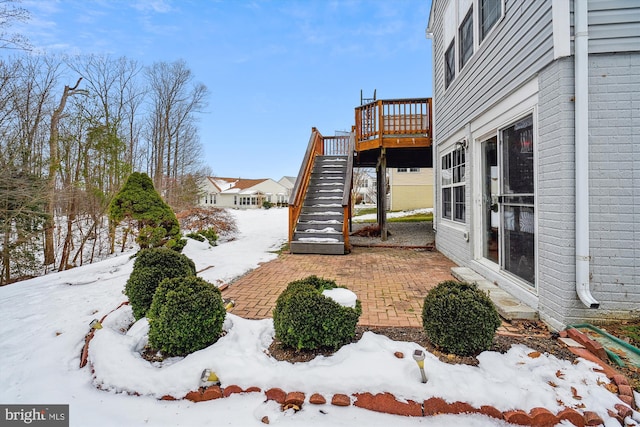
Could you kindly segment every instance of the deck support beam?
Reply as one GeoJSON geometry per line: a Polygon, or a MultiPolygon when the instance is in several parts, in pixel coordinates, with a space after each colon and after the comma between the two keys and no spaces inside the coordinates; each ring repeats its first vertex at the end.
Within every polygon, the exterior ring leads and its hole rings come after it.
{"type": "Polygon", "coordinates": [[[387,209],[386,204],[386,192],[387,188],[386,171],[387,166],[386,149],[382,146],[376,167],[377,183],[377,219],[380,230],[381,241],[386,241],[388,237],[387,221],[386,214],[387,209]]]}

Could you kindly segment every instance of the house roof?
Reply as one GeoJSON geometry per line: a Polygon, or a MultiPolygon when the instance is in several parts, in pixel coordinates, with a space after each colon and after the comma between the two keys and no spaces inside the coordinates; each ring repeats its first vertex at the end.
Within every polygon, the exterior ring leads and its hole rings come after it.
{"type": "Polygon", "coordinates": [[[208,180],[222,193],[236,193],[251,194],[252,192],[246,190],[268,180],[269,179],[247,179],[237,178],[215,177],[208,177],[208,180]]]}

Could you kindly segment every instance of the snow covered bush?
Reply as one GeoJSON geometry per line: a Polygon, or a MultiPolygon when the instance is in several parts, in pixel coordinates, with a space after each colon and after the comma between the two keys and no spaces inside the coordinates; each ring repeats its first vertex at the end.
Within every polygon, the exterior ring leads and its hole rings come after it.
{"type": "Polygon", "coordinates": [[[128,297],[136,320],[146,316],[148,310],[151,305],[154,294],[159,284],[163,279],[188,276],[195,276],[195,265],[191,259],[184,255],[167,248],[152,248],[150,249],[144,249],[139,252],[134,263],[133,271],[126,283],[124,292],[128,297]]]}
{"type": "Polygon", "coordinates": [[[502,322],[491,300],[474,284],[452,281],[445,281],[440,283],[428,293],[424,300],[422,315],[424,329],[430,341],[435,345],[450,353],[464,356],[473,355],[490,348],[496,331],[502,322]]]}
{"type": "Polygon", "coordinates": [[[149,344],[153,349],[160,350],[169,356],[183,356],[207,347],[216,342],[221,334],[226,312],[220,291],[216,286],[199,277],[191,276],[163,280],[156,290],[148,315],[150,328],[149,333],[149,344]]]}
{"type": "Polygon", "coordinates": [[[355,335],[355,328],[362,310],[360,301],[356,301],[355,307],[344,306],[321,293],[325,290],[337,288],[335,281],[322,279],[312,275],[307,278],[289,283],[287,287],[278,297],[273,314],[273,319],[276,338],[286,345],[298,349],[312,349],[327,348],[336,349],[351,341],[355,335]]]}

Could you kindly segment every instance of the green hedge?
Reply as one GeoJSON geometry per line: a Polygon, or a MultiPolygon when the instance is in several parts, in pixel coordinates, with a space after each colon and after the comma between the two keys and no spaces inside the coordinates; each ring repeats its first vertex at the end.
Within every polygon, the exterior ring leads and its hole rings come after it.
{"type": "Polygon", "coordinates": [[[167,248],[152,248],[139,251],[135,260],[133,270],[125,286],[125,293],[128,297],[136,320],[146,316],[150,306],[157,287],[163,279],[187,276],[195,276],[195,265],[191,259],[184,255],[167,248]]]}
{"type": "Polygon", "coordinates": [[[422,316],[424,329],[430,341],[445,351],[459,355],[474,355],[491,347],[495,333],[501,322],[500,318],[491,300],[473,284],[453,281],[445,281],[440,283],[428,293],[424,300],[422,316]]]}
{"type": "Polygon", "coordinates": [[[183,356],[207,347],[216,342],[220,336],[226,313],[220,291],[216,286],[199,277],[191,276],[162,280],[156,291],[148,315],[150,325],[149,336],[149,343],[152,348],[163,351],[167,356],[183,356]]]}
{"type": "Polygon", "coordinates": [[[322,290],[337,288],[335,281],[320,279],[314,275],[302,280],[291,282],[278,298],[273,313],[274,326],[276,338],[284,344],[297,349],[310,349],[327,348],[336,349],[351,341],[355,335],[355,328],[362,310],[359,299],[355,308],[345,307],[331,299],[322,295],[322,290]]]}

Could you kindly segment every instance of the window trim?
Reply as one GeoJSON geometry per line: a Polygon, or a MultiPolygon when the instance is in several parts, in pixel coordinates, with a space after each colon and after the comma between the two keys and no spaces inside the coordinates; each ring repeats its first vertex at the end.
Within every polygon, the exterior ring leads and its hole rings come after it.
{"type": "Polygon", "coordinates": [[[505,0],[498,0],[500,10],[497,18],[488,29],[485,34],[483,31],[483,18],[482,20],[483,2],[484,0],[477,0],[478,4],[478,36],[479,44],[481,44],[491,35],[493,31],[497,26],[500,21],[504,18],[505,14],[505,0]]]}
{"type": "Polygon", "coordinates": [[[440,217],[444,220],[451,221],[457,223],[466,224],[466,184],[467,168],[466,141],[463,140],[456,143],[453,149],[443,154],[440,159],[440,166],[441,170],[440,177],[440,193],[441,199],[440,208],[440,217]],[[445,199],[450,204],[448,215],[445,207],[445,199]],[[445,177],[447,174],[449,183],[445,183],[445,177]],[[456,197],[456,192],[461,192],[462,194],[456,197]],[[445,198],[445,192],[448,192],[448,198],[445,198]]]}
{"type": "Polygon", "coordinates": [[[455,55],[456,38],[454,37],[445,51],[444,58],[444,67],[445,89],[449,87],[451,83],[455,80],[456,74],[456,53],[455,55]],[[448,60],[448,55],[451,54],[451,61],[448,60]]]}
{"type": "Polygon", "coordinates": [[[474,8],[472,3],[468,11],[463,19],[460,23],[457,34],[458,36],[458,56],[459,70],[462,70],[467,63],[471,60],[475,52],[475,39],[474,35],[475,31],[473,15],[474,8]],[[463,32],[466,28],[468,31],[467,36],[471,38],[467,58],[464,54],[463,47],[465,40],[463,36],[463,32]],[[470,23],[470,28],[467,28],[470,23]]]}

